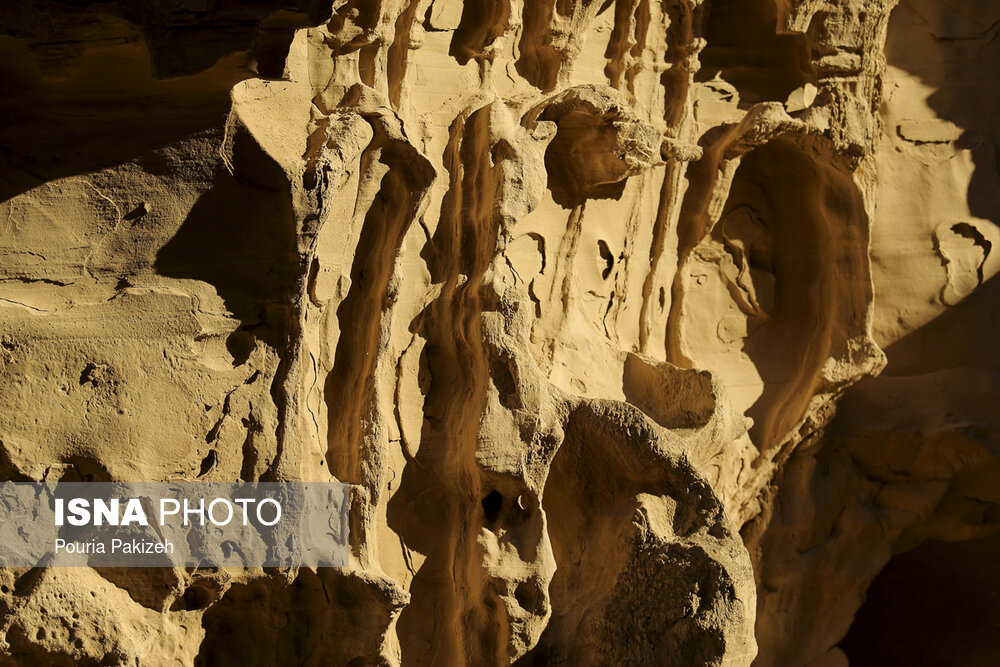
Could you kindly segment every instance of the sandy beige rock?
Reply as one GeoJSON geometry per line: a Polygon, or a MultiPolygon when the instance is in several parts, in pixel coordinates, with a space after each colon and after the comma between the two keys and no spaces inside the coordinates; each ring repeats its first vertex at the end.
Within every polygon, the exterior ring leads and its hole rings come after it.
{"type": "MultiPolygon", "coordinates": [[[[228,3],[59,3],[36,0],[0,8],[0,473],[7,480],[338,480],[352,484],[350,567],[339,570],[1,570],[0,648],[9,664],[403,664],[844,665],[871,659],[865,592],[880,573],[913,572],[927,541],[992,540],[1000,520],[995,404],[1000,366],[988,334],[996,329],[1000,191],[997,175],[996,9],[984,2],[764,0],[566,2],[443,0],[228,3]]],[[[948,637],[922,633],[928,650],[948,637]]]]}

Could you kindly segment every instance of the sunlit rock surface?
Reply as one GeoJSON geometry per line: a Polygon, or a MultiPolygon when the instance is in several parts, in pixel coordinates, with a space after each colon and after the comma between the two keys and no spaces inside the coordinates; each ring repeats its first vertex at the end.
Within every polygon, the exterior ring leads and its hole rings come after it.
{"type": "Polygon", "coordinates": [[[996,664],[996,559],[1000,514],[998,294],[1000,198],[1000,7],[985,0],[503,0],[26,2],[0,6],[0,477],[6,480],[338,480],[352,484],[350,568],[310,570],[0,569],[0,646],[5,664],[392,665],[741,665],[996,664]]]}

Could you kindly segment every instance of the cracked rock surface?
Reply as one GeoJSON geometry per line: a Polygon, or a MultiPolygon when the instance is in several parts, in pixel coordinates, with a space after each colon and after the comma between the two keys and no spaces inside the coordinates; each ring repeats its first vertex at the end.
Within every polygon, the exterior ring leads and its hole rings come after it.
{"type": "Polygon", "coordinates": [[[1000,7],[986,0],[174,0],[83,2],[29,0],[0,6],[0,479],[7,481],[341,481],[351,484],[351,559],[344,569],[0,569],[0,665],[788,665],[998,664],[996,595],[1000,554],[1000,356],[997,346],[1000,256],[1000,7]],[[931,604],[949,623],[919,616],[931,604]]]}

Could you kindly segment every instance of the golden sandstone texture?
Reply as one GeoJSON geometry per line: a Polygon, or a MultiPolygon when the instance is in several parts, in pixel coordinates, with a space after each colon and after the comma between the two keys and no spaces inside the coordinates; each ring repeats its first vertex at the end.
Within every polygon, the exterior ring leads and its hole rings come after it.
{"type": "Polygon", "coordinates": [[[0,477],[6,480],[339,480],[352,484],[350,568],[317,570],[0,569],[0,661],[14,665],[727,665],[794,666],[996,664],[1000,550],[999,286],[1000,5],[988,0],[161,0],[25,0],[0,6],[0,477]]]}

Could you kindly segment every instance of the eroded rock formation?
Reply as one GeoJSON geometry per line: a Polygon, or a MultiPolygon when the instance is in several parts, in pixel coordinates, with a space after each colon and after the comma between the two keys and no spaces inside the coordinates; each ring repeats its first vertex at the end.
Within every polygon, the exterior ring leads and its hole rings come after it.
{"type": "MultiPolygon", "coordinates": [[[[352,484],[350,568],[316,570],[0,569],[1,648],[9,664],[748,665],[884,664],[895,649],[868,641],[877,604],[939,552],[989,570],[969,549],[933,547],[891,567],[863,614],[865,592],[890,559],[915,547],[970,539],[993,549],[1000,519],[995,332],[1000,204],[997,170],[999,9],[984,0],[608,0],[426,0],[66,2],[35,0],[0,7],[0,471],[4,480],[339,480],[352,484]]],[[[995,650],[967,642],[952,654],[962,665],[999,658],[995,650]]]]}

